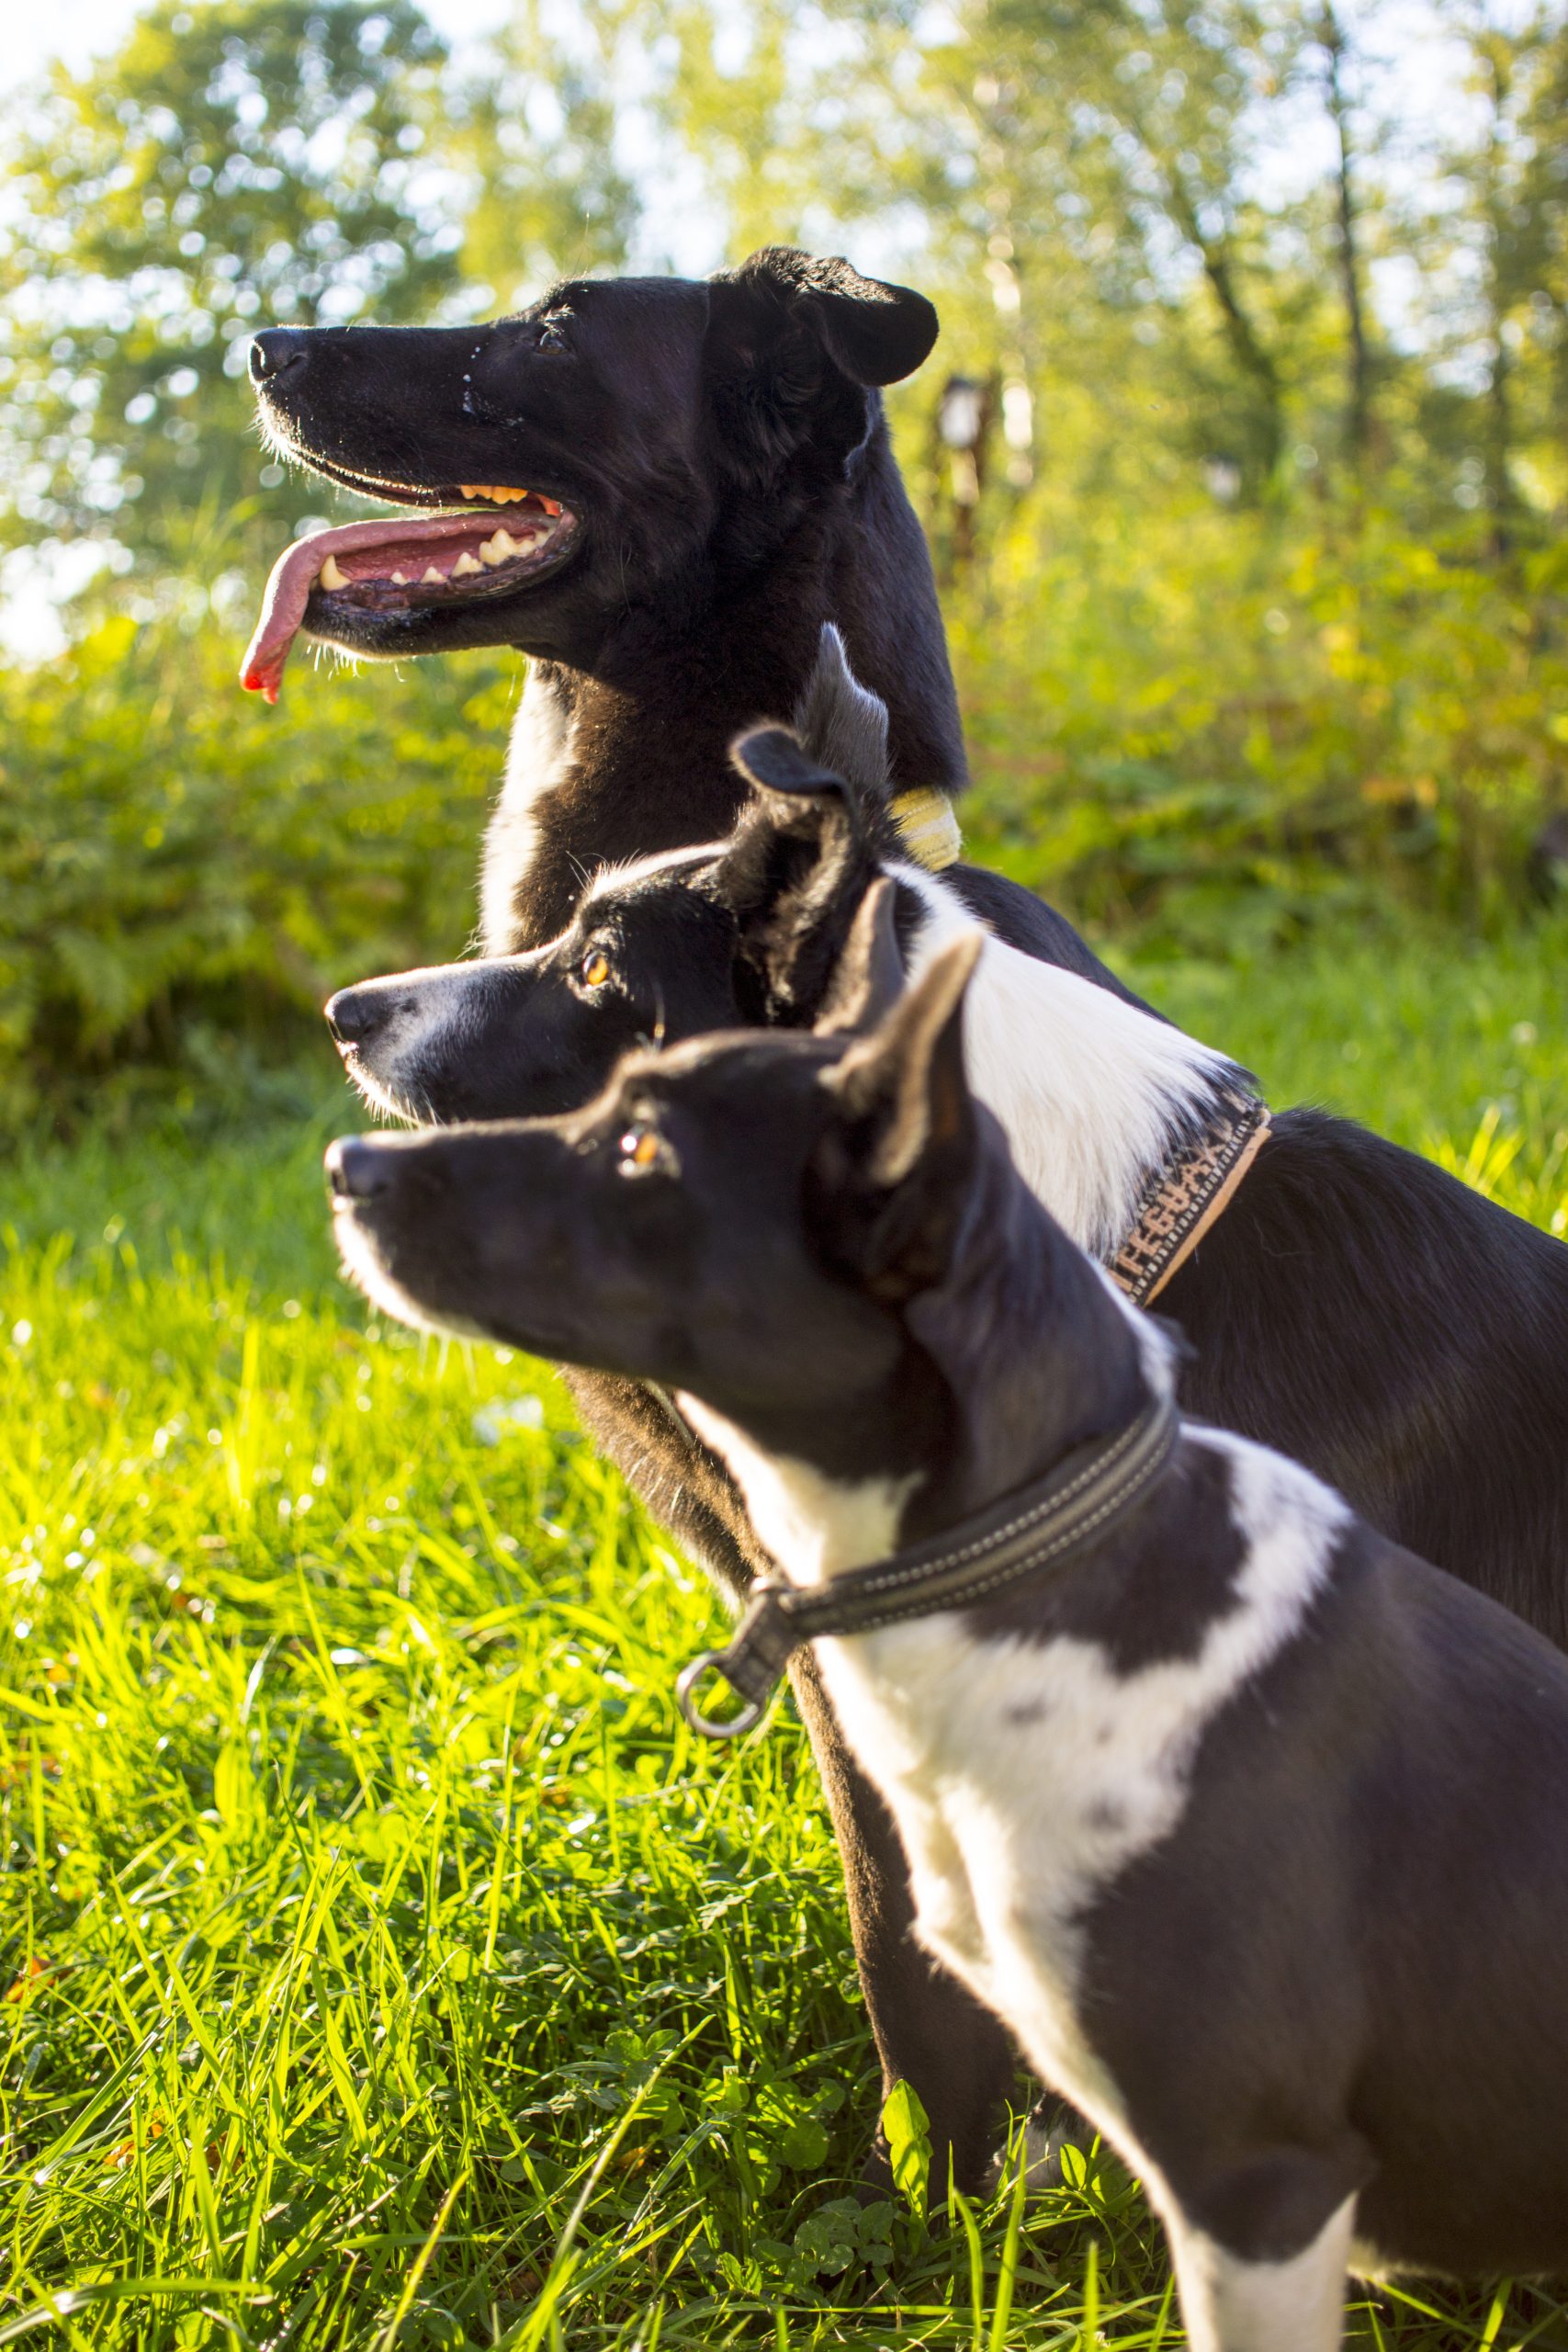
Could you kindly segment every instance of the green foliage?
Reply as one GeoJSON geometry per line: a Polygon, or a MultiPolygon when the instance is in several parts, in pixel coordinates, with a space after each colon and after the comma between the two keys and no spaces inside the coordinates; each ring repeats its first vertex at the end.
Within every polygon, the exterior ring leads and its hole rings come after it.
{"type": "MultiPolygon", "coordinates": [[[[556,2352],[742,2346],[749,2352],[1060,2352],[1081,2342],[1141,2352],[1179,2344],[1160,2234],[1134,2183],[1098,2148],[1066,2152],[1064,2186],[1036,2202],[938,2211],[929,2233],[903,2205],[856,2203],[852,2178],[874,2119],[876,2070],[854,1985],[829,1826],[800,1732],[789,1720],[722,1751],[686,1734],[669,1698],[673,1670],[702,1645],[714,1605],[575,1432],[541,1367],[384,1327],[334,1282],[318,1166],[322,1141],[351,1116],[324,1038],[288,1109],[197,1133],[172,1110],[127,1136],[94,1122],[72,1149],[29,1148],[9,1172],[0,1284],[0,2338],[152,2352],[286,2340],[300,2352],[497,2344],[556,2352]]],[[[1254,1063],[1277,1102],[1312,1092],[1474,1167],[1503,1201],[1547,1222],[1568,1216],[1568,1076],[1560,1044],[1561,929],[1467,951],[1448,939],[1337,939],[1247,965],[1135,968],[1173,1012],[1254,1063]]],[[[1543,2293],[1415,2286],[1357,2305],[1348,2338],[1358,2352],[1447,2352],[1560,2337],[1568,2314],[1543,2293]]]]}
{"type": "Polygon", "coordinates": [[[1472,922],[1494,920],[1524,902],[1529,844],[1544,813],[1568,797],[1568,566],[1561,549],[1541,552],[1509,578],[1460,548],[1446,553],[1374,516],[1351,534],[1257,517],[1248,523],[1174,495],[1166,515],[1134,525],[1118,498],[1084,506],[1043,488],[1003,526],[992,564],[955,601],[953,636],[977,787],[964,811],[970,852],[1041,889],[1093,931],[1134,931],[1145,950],[1235,956],[1315,926],[1417,908],[1472,922]]]}
{"type": "Polygon", "coordinates": [[[884,2105],[881,2125],[896,2188],[917,2218],[924,2215],[929,2189],[931,2151],[928,2118],[916,2091],[907,2081],[897,2082],[884,2105]]]}
{"type": "Polygon", "coordinates": [[[615,51],[621,11],[584,0],[568,31],[558,9],[520,0],[482,74],[454,94],[451,146],[473,181],[462,253],[463,268],[486,288],[488,309],[504,313],[531,300],[556,277],[623,271],[642,206],[638,189],[615,161],[615,110],[606,92],[607,62],[615,51]]]}
{"type": "Polygon", "coordinates": [[[275,712],[242,694],[233,676],[233,641],[110,620],[58,662],[11,676],[0,771],[0,1083],[23,1091],[130,1057],[170,1061],[198,1023],[265,1045],[346,979],[461,953],[471,927],[476,851],[518,673],[511,662],[424,664],[393,687],[302,668],[275,712]]]}

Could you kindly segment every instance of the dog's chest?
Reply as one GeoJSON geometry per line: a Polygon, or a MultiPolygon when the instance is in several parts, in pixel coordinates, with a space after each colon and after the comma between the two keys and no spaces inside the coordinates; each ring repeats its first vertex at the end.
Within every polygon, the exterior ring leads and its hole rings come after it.
{"type": "Polygon", "coordinates": [[[1123,1869],[1176,1825],[1185,1799],[1191,1724],[1147,1719],[1136,1692],[1111,1670],[1094,1645],[1067,1638],[1039,1645],[970,1642],[952,1617],[818,1646],[825,1682],[856,1754],[890,1804],[909,1859],[919,1939],[1009,2023],[1046,2080],[1114,2131],[1122,2104],[1079,2023],[1082,1915],[1123,1869]]]}
{"type": "Polygon", "coordinates": [[[536,665],[531,665],[513,729],[502,789],[488,824],[481,871],[481,919],[486,954],[495,956],[512,952],[517,944],[514,934],[518,897],[536,858],[540,841],[539,807],[568,779],[573,766],[571,715],[559,686],[536,665]]]}
{"type": "Polygon", "coordinates": [[[1079,2023],[1085,1920],[1122,1872],[1169,1837],[1196,1799],[1194,1769],[1207,1727],[1295,1634],[1327,1574],[1346,1514],[1342,1503],[1295,1466],[1230,1437],[1190,1431],[1185,1443],[1224,1456],[1223,1521],[1244,1539],[1243,1559],[1221,1602],[1176,1653],[1122,1670],[1101,1642],[1077,1636],[984,1638],[972,1617],[950,1614],[818,1645],[824,1680],[852,1747],[889,1804],[909,1857],[919,1939],[1007,2021],[1045,2078],[1084,2108],[1127,2149],[1120,2100],[1079,2023]]]}

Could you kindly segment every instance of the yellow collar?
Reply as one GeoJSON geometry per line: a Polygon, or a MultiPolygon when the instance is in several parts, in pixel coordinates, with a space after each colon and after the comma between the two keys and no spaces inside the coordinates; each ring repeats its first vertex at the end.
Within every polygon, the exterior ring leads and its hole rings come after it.
{"type": "Polygon", "coordinates": [[[931,871],[940,871],[959,861],[962,854],[962,837],[950,798],[938,787],[909,788],[892,797],[889,810],[899,831],[905,849],[913,861],[931,871]]]}

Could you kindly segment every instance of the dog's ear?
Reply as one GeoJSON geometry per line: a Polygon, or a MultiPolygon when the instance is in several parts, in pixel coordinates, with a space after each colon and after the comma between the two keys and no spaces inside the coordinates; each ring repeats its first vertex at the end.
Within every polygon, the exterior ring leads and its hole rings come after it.
{"type": "Polygon", "coordinates": [[[830,620],[822,625],[814,665],[794,709],[793,726],[807,752],[851,786],[863,800],[886,801],[890,786],[889,719],[886,703],[858,681],[852,671],[840,630],[830,620]]]}
{"type": "Polygon", "coordinates": [[[737,978],[746,1012],[769,1025],[806,1025],[816,1018],[829,992],[859,899],[876,869],[857,803],[840,776],[813,759],[790,729],[764,727],[736,739],[730,757],[755,793],[713,874],[712,893],[733,915],[737,928],[737,978]]]}
{"type": "Polygon", "coordinates": [[[863,1034],[875,1028],[904,992],[905,972],[896,930],[897,887],[888,876],[882,876],[863,897],[821,1012],[814,1025],[818,1035],[863,1034]]]}
{"type": "Polygon", "coordinates": [[[964,1001],[983,943],[979,933],[967,933],[936,957],[919,979],[905,990],[875,1030],[850,1050],[822,1080],[830,1097],[830,1115],[815,1148],[808,1174],[808,1212],[829,1256],[886,1303],[899,1304],[941,1282],[947,1272],[964,1212],[979,1130],[963,1058],[964,1001]]]}
{"type": "Polygon", "coordinates": [[[877,411],[866,394],[913,373],[929,353],[939,331],[935,308],[915,290],[863,277],[842,259],[816,257],[793,248],[772,247],[755,253],[735,271],[720,273],[709,281],[708,371],[728,444],[764,468],[803,439],[807,425],[824,454],[842,458],[863,441],[877,411]]]}
{"type": "Polygon", "coordinates": [[[933,304],[914,289],[862,276],[842,257],[818,257],[791,247],[768,247],[752,254],[736,273],[725,274],[739,286],[769,289],[793,318],[807,324],[840,372],[863,388],[883,387],[907,377],[920,366],[936,342],[940,323],[933,304]]]}
{"type": "Polygon", "coordinates": [[[754,729],[737,737],[731,746],[731,761],[740,775],[756,788],[779,795],[842,800],[846,797],[844,779],[812,757],[794,729],[773,726],[754,729]]]}

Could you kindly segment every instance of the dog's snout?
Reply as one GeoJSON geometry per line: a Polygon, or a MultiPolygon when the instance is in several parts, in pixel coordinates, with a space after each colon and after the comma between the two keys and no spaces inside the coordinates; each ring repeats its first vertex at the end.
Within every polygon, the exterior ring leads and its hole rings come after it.
{"type": "Polygon", "coordinates": [[[393,1008],[393,999],[384,991],[358,985],[340,990],[328,1001],[323,1012],[333,1038],[342,1046],[363,1045],[383,1028],[393,1008]]]}
{"type": "Polygon", "coordinates": [[[333,1199],[361,1201],[376,1197],[389,1190],[393,1182],[392,1155],[370,1137],[345,1137],[335,1140],[327,1149],[324,1164],[330,1189],[333,1199]]]}
{"type": "Polygon", "coordinates": [[[253,338],[249,352],[249,371],[253,382],[263,383],[275,379],[285,371],[303,362],[307,354],[306,331],[280,328],[265,331],[253,338]]]}

